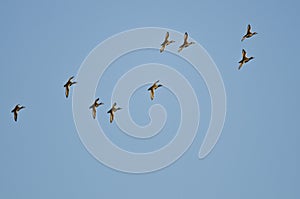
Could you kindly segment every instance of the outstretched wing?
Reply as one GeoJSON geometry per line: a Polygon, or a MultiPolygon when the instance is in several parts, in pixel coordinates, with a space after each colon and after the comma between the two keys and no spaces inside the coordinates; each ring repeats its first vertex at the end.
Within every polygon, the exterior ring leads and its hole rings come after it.
{"type": "Polygon", "coordinates": [[[94,105],[93,103],[89,108],[90,109],[92,109],[94,105]]]}
{"type": "Polygon", "coordinates": [[[94,119],[96,118],[96,107],[94,106],[92,110],[92,114],[94,119]]]}
{"type": "Polygon", "coordinates": [[[251,26],[252,25],[248,24],[247,29],[247,34],[251,33],[251,26]]]}
{"type": "Polygon", "coordinates": [[[112,123],[114,119],[114,114],[112,110],[110,113],[110,123],[112,123]]]}
{"type": "Polygon", "coordinates": [[[168,40],[169,36],[169,32],[167,32],[165,37],[165,41],[168,40]]]}
{"type": "Polygon", "coordinates": [[[160,53],[162,53],[164,50],[166,46],[167,45],[163,45],[163,43],[160,49],[160,53]]]}
{"type": "Polygon", "coordinates": [[[68,81],[70,82],[74,77],[73,75],[72,77],[70,77],[68,81]]]}
{"type": "Polygon", "coordinates": [[[17,119],[18,115],[16,111],[14,111],[14,120],[17,121],[17,119]]]}
{"type": "Polygon", "coordinates": [[[162,44],[161,45],[163,47],[161,48],[161,52],[164,50],[165,47],[166,47],[168,41],[168,37],[169,37],[169,32],[167,32],[165,38],[162,44]],[[162,49],[163,48],[163,49],[162,49]]]}
{"type": "Polygon", "coordinates": [[[240,64],[238,68],[239,71],[242,67],[243,65],[243,62],[240,62],[240,64]]]}
{"type": "Polygon", "coordinates": [[[178,52],[181,52],[183,50],[184,46],[184,44],[179,47],[178,52]]]}
{"type": "Polygon", "coordinates": [[[152,101],[154,98],[154,89],[151,89],[150,92],[150,97],[152,101]]]}
{"type": "Polygon", "coordinates": [[[65,95],[67,99],[69,95],[69,86],[68,85],[64,88],[66,88],[65,91],[65,95]]]}
{"type": "Polygon", "coordinates": [[[184,39],[184,43],[187,43],[188,38],[188,34],[189,33],[185,32],[184,39]]]}
{"type": "Polygon", "coordinates": [[[243,48],[242,50],[242,57],[244,58],[246,56],[246,52],[243,48]]]}

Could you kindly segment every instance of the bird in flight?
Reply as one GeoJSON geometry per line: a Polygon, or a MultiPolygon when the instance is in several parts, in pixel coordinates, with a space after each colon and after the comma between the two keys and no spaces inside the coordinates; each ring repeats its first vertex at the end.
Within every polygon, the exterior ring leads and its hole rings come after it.
{"type": "Polygon", "coordinates": [[[65,95],[67,99],[69,95],[69,93],[70,87],[74,84],[78,83],[76,82],[72,82],[72,79],[75,77],[73,76],[69,78],[69,79],[64,86],[65,88],[65,95]]]}
{"type": "Polygon", "coordinates": [[[173,40],[168,41],[170,40],[168,40],[169,36],[169,32],[167,32],[165,38],[164,42],[161,44],[160,52],[162,53],[166,47],[167,46],[170,44],[176,42],[173,40]]]}
{"type": "Polygon", "coordinates": [[[14,113],[14,119],[17,123],[18,114],[20,110],[25,108],[25,106],[20,106],[20,104],[17,104],[13,110],[10,112],[14,113]]]}
{"type": "Polygon", "coordinates": [[[107,113],[111,114],[110,115],[110,123],[112,123],[114,119],[114,113],[117,111],[123,109],[119,107],[116,107],[117,103],[116,105],[116,101],[112,106],[112,107],[107,113]]]}
{"type": "Polygon", "coordinates": [[[247,33],[242,37],[241,41],[243,41],[247,38],[253,37],[252,36],[257,34],[257,32],[251,32],[251,26],[252,25],[248,24],[247,29],[247,33]]]}
{"type": "Polygon", "coordinates": [[[154,93],[156,89],[162,86],[161,84],[156,84],[160,81],[158,80],[154,83],[153,84],[149,89],[148,87],[148,91],[150,91],[150,97],[152,101],[154,98],[154,93]]]}
{"type": "Polygon", "coordinates": [[[241,63],[240,64],[238,68],[240,70],[243,65],[244,64],[251,60],[252,59],[254,59],[254,57],[249,57],[249,59],[246,55],[246,52],[243,48],[242,51],[242,60],[237,63],[241,63]]]}
{"type": "Polygon", "coordinates": [[[179,47],[178,52],[182,51],[183,49],[188,47],[189,46],[193,44],[195,44],[195,42],[190,42],[186,41],[188,40],[188,34],[186,31],[184,35],[184,40],[183,44],[179,47]]]}
{"type": "Polygon", "coordinates": [[[97,98],[94,102],[89,108],[92,109],[92,115],[95,120],[96,116],[96,108],[99,107],[99,106],[105,104],[101,102],[99,103],[98,104],[99,98],[97,98]]]}

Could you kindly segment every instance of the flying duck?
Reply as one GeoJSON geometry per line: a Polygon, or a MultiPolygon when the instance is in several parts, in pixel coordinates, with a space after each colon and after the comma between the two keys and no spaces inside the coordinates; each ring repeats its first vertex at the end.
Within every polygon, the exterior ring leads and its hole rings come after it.
{"type": "Polygon", "coordinates": [[[173,40],[168,41],[170,40],[168,40],[169,36],[169,32],[167,32],[165,38],[164,42],[161,44],[160,52],[162,53],[166,47],[167,46],[170,44],[176,42],[173,40]]]}
{"type": "Polygon", "coordinates": [[[18,113],[21,109],[25,108],[25,106],[20,106],[20,104],[17,104],[11,112],[14,113],[14,119],[17,123],[18,113]]]}
{"type": "Polygon", "coordinates": [[[162,86],[161,84],[156,84],[160,81],[158,80],[154,83],[153,84],[149,89],[148,87],[148,91],[150,91],[150,97],[152,101],[154,98],[154,93],[156,89],[162,86]]]}
{"type": "Polygon", "coordinates": [[[248,57],[250,58],[246,57],[246,52],[243,48],[242,50],[242,60],[237,63],[241,63],[240,64],[238,68],[240,70],[243,65],[244,64],[251,60],[252,59],[254,59],[254,57],[248,57]]]}
{"type": "Polygon", "coordinates": [[[116,105],[116,101],[112,106],[112,107],[107,113],[111,114],[110,115],[110,123],[112,123],[114,119],[114,113],[117,111],[123,109],[119,107],[116,107],[117,103],[116,105]]]}
{"type": "Polygon", "coordinates": [[[256,34],[257,34],[257,32],[253,32],[252,34],[251,29],[251,25],[249,24],[248,23],[247,32],[242,38],[241,41],[244,41],[244,39],[249,38],[256,34]]]}
{"type": "Polygon", "coordinates": [[[188,33],[186,32],[185,31],[184,40],[183,44],[179,47],[178,52],[182,51],[183,49],[188,47],[189,46],[193,44],[195,44],[195,42],[190,42],[186,41],[188,40],[188,33]]]}
{"type": "Polygon", "coordinates": [[[72,78],[71,76],[65,85],[64,84],[65,90],[65,95],[67,99],[69,95],[69,93],[70,87],[74,84],[78,83],[77,82],[73,82],[71,81],[74,77],[73,75],[72,78]]]}
{"type": "Polygon", "coordinates": [[[94,102],[89,108],[92,109],[92,115],[95,120],[96,116],[96,108],[99,106],[105,104],[101,102],[99,103],[98,104],[99,98],[97,98],[94,102]]]}

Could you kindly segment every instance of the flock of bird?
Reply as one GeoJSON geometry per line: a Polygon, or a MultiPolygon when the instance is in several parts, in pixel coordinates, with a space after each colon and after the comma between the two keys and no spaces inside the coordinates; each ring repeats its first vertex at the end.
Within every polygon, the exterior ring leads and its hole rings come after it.
{"type": "MultiPolygon", "coordinates": [[[[182,45],[180,46],[179,47],[178,52],[180,52],[185,48],[189,47],[191,45],[196,43],[194,42],[188,42],[188,34],[189,33],[185,32],[184,37],[184,41],[182,45]]],[[[165,38],[164,42],[161,45],[160,52],[162,53],[168,45],[175,42],[174,40],[170,40],[170,41],[168,40],[169,36],[169,32],[167,32],[165,38]]]]}
{"type": "MultiPolygon", "coordinates": [[[[96,116],[97,108],[102,105],[104,105],[104,103],[103,102],[99,102],[100,100],[98,97],[94,102],[88,109],[92,109],[92,116],[95,120],[96,116]]],[[[66,98],[68,98],[71,86],[77,83],[78,82],[72,81],[75,77],[73,76],[68,79],[64,86],[65,88],[65,94],[66,98]]],[[[241,69],[243,65],[253,59],[255,58],[253,57],[248,57],[246,56],[246,52],[243,48],[242,51],[242,60],[238,61],[239,65],[238,69],[241,69]]],[[[117,107],[117,102],[114,102],[112,106],[107,113],[110,114],[110,123],[112,123],[114,119],[115,112],[122,109],[123,108],[117,107]]],[[[186,32],[185,31],[183,44],[179,46],[178,52],[180,52],[185,48],[189,47],[191,45],[196,43],[194,42],[188,42],[188,33],[186,32]]],[[[154,94],[156,89],[162,86],[163,85],[159,84],[158,85],[159,81],[158,79],[157,81],[153,83],[151,87],[147,88],[150,93],[150,99],[153,100],[154,98],[154,94]]],[[[169,32],[167,32],[164,40],[161,46],[160,50],[161,54],[167,46],[175,42],[174,40],[169,40],[169,32]]],[[[14,120],[17,121],[19,111],[25,108],[25,106],[21,106],[20,104],[17,104],[11,112],[14,114],[14,120]]],[[[247,30],[246,34],[242,37],[241,41],[243,41],[248,38],[250,38],[258,33],[254,32],[251,32],[251,25],[249,24],[247,28],[247,30]]]]}
{"type": "MultiPolygon", "coordinates": [[[[244,64],[248,62],[253,59],[255,58],[253,57],[248,57],[246,56],[246,52],[243,48],[242,51],[242,60],[238,61],[239,65],[238,69],[240,70],[244,64]]],[[[185,48],[186,48],[195,43],[196,42],[188,42],[188,34],[189,33],[185,32],[184,37],[184,41],[182,45],[180,46],[179,47],[178,52],[180,52],[185,48]]],[[[175,42],[174,40],[169,40],[169,32],[167,32],[165,38],[164,42],[161,45],[160,52],[163,52],[168,45],[175,42]]],[[[242,37],[241,41],[244,41],[245,39],[250,38],[258,33],[256,32],[251,32],[251,27],[250,23],[247,27],[247,31],[245,35],[242,37]]]]}
{"type": "MultiPolygon", "coordinates": [[[[238,62],[240,63],[240,64],[238,68],[240,70],[242,68],[243,64],[244,64],[253,59],[255,58],[253,57],[252,56],[248,58],[246,55],[246,52],[243,48],[242,50],[242,60],[238,62]]],[[[251,32],[251,25],[249,24],[248,23],[247,30],[246,34],[242,37],[241,41],[243,41],[247,38],[251,38],[253,36],[257,34],[257,32],[251,32]]]]}

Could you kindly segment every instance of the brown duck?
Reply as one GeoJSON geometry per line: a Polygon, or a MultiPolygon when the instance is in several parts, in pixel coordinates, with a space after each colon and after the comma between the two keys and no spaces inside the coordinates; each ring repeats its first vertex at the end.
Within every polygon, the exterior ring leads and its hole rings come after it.
{"type": "Polygon", "coordinates": [[[247,38],[253,37],[252,36],[257,34],[257,32],[251,32],[251,25],[249,24],[247,28],[247,33],[242,37],[241,41],[243,41],[247,38]]]}
{"type": "Polygon", "coordinates": [[[110,115],[110,123],[112,123],[114,119],[114,115],[116,111],[123,109],[119,107],[116,107],[117,103],[116,105],[116,101],[112,106],[112,107],[107,113],[111,114],[110,115]]]}
{"type": "Polygon", "coordinates": [[[74,77],[73,75],[72,78],[71,76],[65,85],[64,84],[65,90],[65,95],[67,99],[69,95],[70,88],[72,85],[78,83],[76,82],[72,82],[72,80],[74,77]]]}
{"type": "Polygon", "coordinates": [[[20,106],[20,104],[17,104],[13,110],[10,112],[14,113],[14,119],[17,123],[18,114],[20,110],[25,108],[25,106],[20,106]]]}
{"type": "Polygon", "coordinates": [[[238,68],[240,70],[243,65],[244,64],[251,60],[252,59],[254,59],[254,57],[249,57],[249,59],[246,55],[246,52],[243,48],[242,53],[242,60],[237,63],[241,63],[240,64],[238,68]]]}
{"type": "Polygon", "coordinates": [[[167,46],[170,44],[176,42],[173,40],[168,41],[170,40],[168,40],[169,36],[169,32],[167,32],[165,38],[164,42],[161,44],[160,52],[162,53],[166,47],[167,46]]]}
{"type": "Polygon", "coordinates": [[[96,116],[96,111],[97,107],[100,107],[98,106],[105,104],[101,102],[99,103],[98,104],[99,98],[97,98],[94,102],[89,108],[92,109],[92,115],[95,120],[96,116]]]}
{"type": "Polygon", "coordinates": [[[193,44],[195,44],[195,42],[190,42],[186,41],[188,40],[188,33],[186,32],[185,31],[184,40],[183,44],[179,47],[178,52],[182,51],[183,49],[188,47],[193,44]]]}
{"type": "Polygon", "coordinates": [[[154,98],[154,93],[156,89],[162,86],[161,84],[156,84],[160,81],[158,80],[154,83],[153,84],[149,89],[148,87],[148,91],[150,91],[150,97],[152,101],[154,98]]]}

